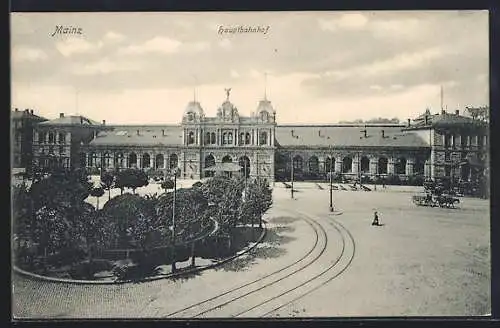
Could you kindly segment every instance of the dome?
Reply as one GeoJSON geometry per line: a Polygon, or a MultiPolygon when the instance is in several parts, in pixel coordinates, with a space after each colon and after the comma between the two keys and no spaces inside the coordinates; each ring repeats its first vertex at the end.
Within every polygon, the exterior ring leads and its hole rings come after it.
{"type": "Polygon", "coordinates": [[[184,114],[192,113],[196,115],[194,116],[200,117],[204,116],[204,112],[199,102],[195,101],[190,101],[192,102],[189,102],[185,110],[184,114]]]}
{"type": "Polygon", "coordinates": [[[259,104],[256,112],[258,116],[261,112],[265,111],[271,114],[275,112],[273,107],[270,101],[266,99],[259,101],[259,104]]]}

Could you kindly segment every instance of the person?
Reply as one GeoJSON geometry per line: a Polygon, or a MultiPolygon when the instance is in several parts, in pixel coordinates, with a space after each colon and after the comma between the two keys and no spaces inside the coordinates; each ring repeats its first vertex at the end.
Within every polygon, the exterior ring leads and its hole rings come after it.
{"type": "Polygon", "coordinates": [[[376,210],[374,213],[374,219],[372,223],[372,225],[374,225],[378,226],[379,224],[378,212],[376,210]]]}

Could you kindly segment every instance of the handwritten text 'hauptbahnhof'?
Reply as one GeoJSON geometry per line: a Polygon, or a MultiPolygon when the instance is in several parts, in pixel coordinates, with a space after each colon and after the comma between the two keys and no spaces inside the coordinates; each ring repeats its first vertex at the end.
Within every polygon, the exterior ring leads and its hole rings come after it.
{"type": "Polygon", "coordinates": [[[238,34],[253,33],[257,33],[266,34],[269,32],[270,26],[248,26],[240,25],[238,26],[233,26],[229,27],[219,26],[218,29],[218,34],[238,34]]]}

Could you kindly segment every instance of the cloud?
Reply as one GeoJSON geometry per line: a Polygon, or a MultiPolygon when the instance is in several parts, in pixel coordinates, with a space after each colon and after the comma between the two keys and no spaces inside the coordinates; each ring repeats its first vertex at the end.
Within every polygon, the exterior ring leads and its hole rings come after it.
{"type": "Polygon", "coordinates": [[[119,49],[119,53],[126,54],[131,54],[140,55],[149,53],[170,54],[181,52],[187,52],[189,53],[207,51],[210,47],[210,43],[206,41],[184,43],[178,40],[166,37],[157,36],[141,44],[137,45],[131,45],[120,50],[119,49]]]}
{"type": "Polygon", "coordinates": [[[68,57],[74,54],[93,53],[97,52],[103,45],[102,40],[96,43],[92,43],[84,39],[74,37],[76,38],[70,38],[60,41],[56,43],[56,48],[64,57],[68,57]]]}
{"type": "Polygon", "coordinates": [[[136,63],[127,62],[123,62],[112,60],[106,58],[93,63],[89,63],[82,66],[73,66],[73,73],[77,75],[103,75],[115,72],[136,71],[140,69],[140,65],[136,63]]]}
{"type": "Polygon", "coordinates": [[[24,46],[20,46],[22,47],[17,47],[13,49],[12,56],[12,61],[17,62],[34,62],[43,61],[47,59],[48,57],[46,53],[42,50],[41,49],[24,46]]]}
{"type": "Polygon", "coordinates": [[[230,72],[230,76],[233,78],[237,78],[241,76],[240,75],[237,71],[232,69],[230,72]]]}
{"type": "Polygon", "coordinates": [[[122,52],[128,54],[134,54],[157,53],[164,53],[168,54],[177,52],[182,44],[182,43],[177,40],[165,37],[156,37],[151,39],[140,45],[132,45],[122,49],[122,52]]]}
{"type": "Polygon", "coordinates": [[[112,31],[108,31],[104,36],[104,38],[103,39],[107,41],[115,42],[117,43],[122,41],[125,40],[125,36],[119,33],[114,32],[112,31]]]}
{"type": "Polygon", "coordinates": [[[347,30],[357,30],[362,29],[366,26],[368,22],[368,18],[364,14],[360,13],[348,13],[340,15],[340,18],[335,17],[330,19],[319,19],[318,22],[321,29],[327,31],[335,31],[344,29],[347,30]]]}
{"type": "Polygon", "coordinates": [[[201,41],[202,42],[197,42],[187,43],[182,46],[182,49],[188,52],[197,52],[206,51],[210,48],[210,44],[209,42],[201,41]]]}
{"type": "Polygon", "coordinates": [[[220,40],[218,43],[218,45],[222,48],[226,50],[228,50],[232,48],[232,44],[230,40],[225,38],[225,39],[220,40]]]}

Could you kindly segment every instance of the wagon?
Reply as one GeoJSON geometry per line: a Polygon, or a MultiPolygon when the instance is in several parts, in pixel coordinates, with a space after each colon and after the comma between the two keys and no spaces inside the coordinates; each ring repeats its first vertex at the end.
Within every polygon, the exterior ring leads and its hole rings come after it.
{"type": "Polygon", "coordinates": [[[425,194],[420,195],[412,195],[412,202],[418,206],[426,206],[437,207],[435,206],[443,207],[454,208],[456,204],[460,203],[459,199],[455,197],[448,195],[435,195],[429,196],[425,194]]]}

